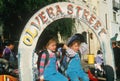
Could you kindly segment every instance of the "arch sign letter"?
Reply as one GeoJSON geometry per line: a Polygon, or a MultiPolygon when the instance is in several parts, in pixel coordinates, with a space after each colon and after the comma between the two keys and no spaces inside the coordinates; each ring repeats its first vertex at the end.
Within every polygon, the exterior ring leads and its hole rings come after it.
{"type": "Polygon", "coordinates": [[[19,54],[19,63],[20,77],[20,81],[34,81],[33,65],[34,57],[33,59],[34,54],[34,50],[36,46],[38,39],[40,36],[42,32],[48,25],[56,20],[63,18],[74,18],[83,22],[88,25],[90,29],[92,29],[98,38],[100,42],[104,55],[105,63],[112,66],[114,69],[114,61],[112,52],[111,48],[109,35],[105,29],[104,28],[103,24],[98,17],[94,14],[88,9],[84,6],[73,4],[75,3],[65,2],[60,2],[52,4],[51,4],[41,9],[33,15],[26,25],[21,35],[21,37],[19,43],[19,50],[18,48],[19,54]],[[109,58],[109,59],[107,58],[108,56],[109,58]]]}

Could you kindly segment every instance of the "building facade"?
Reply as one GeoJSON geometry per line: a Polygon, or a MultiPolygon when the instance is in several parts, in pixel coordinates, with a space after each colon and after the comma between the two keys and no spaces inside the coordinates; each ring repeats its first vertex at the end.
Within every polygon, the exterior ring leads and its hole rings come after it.
{"type": "MultiPolygon", "coordinates": [[[[84,6],[88,7],[89,10],[98,16],[103,23],[106,30],[108,30],[109,35],[111,39],[114,38],[115,38],[115,34],[118,34],[117,38],[114,40],[111,41],[120,41],[120,0],[69,0],[70,2],[81,5],[86,5],[84,6]]],[[[94,33],[95,32],[91,32],[93,31],[87,27],[88,26],[83,23],[84,22],[78,21],[76,19],[75,26],[77,30],[76,29],[75,34],[76,32],[81,33],[85,31],[87,34],[86,33],[87,37],[87,43],[90,45],[89,48],[91,50],[90,52],[91,54],[95,54],[96,56],[97,50],[101,49],[100,48],[100,44],[99,41],[94,33]],[[92,39],[91,37],[92,35],[92,39]]]]}

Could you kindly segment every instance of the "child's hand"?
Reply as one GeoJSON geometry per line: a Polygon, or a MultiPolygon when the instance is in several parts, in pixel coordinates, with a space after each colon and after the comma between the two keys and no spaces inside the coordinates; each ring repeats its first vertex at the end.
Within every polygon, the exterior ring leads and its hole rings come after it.
{"type": "Polygon", "coordinates": [[[43,74],[41,77],[40,75],[40,80],[38,81],[44,81],[44,79],[43,74]]]}
{"type": "Polygon", "coordinates": [[[40,81],[44,81],[44,79],[40,79],[40,81]]]}
{"type": "Polygon", "coordinates": [[[68,49],[68,47],[65,43],[63,46],[63,49],[68,49]]]}

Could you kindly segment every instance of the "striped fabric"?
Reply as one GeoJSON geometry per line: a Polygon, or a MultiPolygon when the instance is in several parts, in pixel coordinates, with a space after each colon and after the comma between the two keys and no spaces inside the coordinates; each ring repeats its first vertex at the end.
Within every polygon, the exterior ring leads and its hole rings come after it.
{"type": "MultiPolygon", "coordinates": [[[[39,72],[39,76],[42,76],[44,72],[45,62],[45,61],[47,58],[46,59],[46,54],[44,52],[41,57],[41,59],[39,63],[40,63],[39,72]]],[[[51,58],[55,57],[55,53],[51,52],[53,51],[47,50],[49,55],[49,58],[51,58]]],[[[49,60],[47,65],[49,65],[50,61],[49,60]]]]}
{"type": "Polygon", "coordinates": [[[43,53],[41,57],[40,63],[39,74],[40,76],[43,75],[45,62],[46,56],[47,55],[43,53]]]}

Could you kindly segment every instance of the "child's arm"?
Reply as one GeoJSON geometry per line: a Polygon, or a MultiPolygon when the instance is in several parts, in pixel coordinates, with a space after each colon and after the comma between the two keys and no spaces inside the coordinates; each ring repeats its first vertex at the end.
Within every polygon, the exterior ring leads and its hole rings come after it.
{"type": "Polygon", "coordinates": [[[76,53],[75,51],[74,51],[66,45],[64,45],[63,48],[66,49],[66,53],[67,52],[69,57],[74,57],[76,53]]]}
{"type": "Polygon", "coordinates": [[[46,54],[44,52],[41,57],[41,59],[39,63],[40,63],[39,69],[39,73],[40,79],[44,79],[43,73],[44,71],[45,64],[46,54]]]}
{"type": "Polygon", "coordinates": [[[88,54],[89,52],[88,44],[84,43],[81,43],[80,48],[79,49],[81,54],[88,54]]]}

